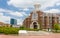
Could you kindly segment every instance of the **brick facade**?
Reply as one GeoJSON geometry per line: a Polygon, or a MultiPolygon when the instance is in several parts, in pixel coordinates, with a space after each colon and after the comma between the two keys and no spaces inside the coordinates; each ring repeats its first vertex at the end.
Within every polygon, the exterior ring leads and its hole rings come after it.
{"type": "MultiPolygon", "coordinates": [[[[38,27],[42,29],[53,28],[53,25],[57,23],[59,23],[59,15],[54,13],[55,14],[49,13],[45,13],[39,10],[36,11],[36,12],[38,15],[38,20],[34,20],[37,21],[40,27],[38,27]]],[[[34,11],[33,10],[30,14],[30,16],[26,18],[23,22],[24,27],[29,28],[30,28],[30,26],[33,21],[32,20],[32,16],[34,11]]],[[[32,24],[32,26],[33,26],[33,25],[32,24]]]]}

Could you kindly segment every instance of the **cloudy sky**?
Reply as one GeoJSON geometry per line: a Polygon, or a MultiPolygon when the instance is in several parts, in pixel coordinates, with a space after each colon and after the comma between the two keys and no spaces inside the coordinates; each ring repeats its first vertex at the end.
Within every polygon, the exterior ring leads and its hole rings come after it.
{"type": "Polygon", "coordinates": [[[41,10],[48,13],[48,12],[51,13],[60,13],[60,0],[0,0],[0,22],[9,23],[10,23],[10,19],[12,18],[17,19],[18,24],[22,24],[23,20],[27,17],[28,17],[30,13],[34,8],[33,4],[34,5],[36,3],[40,3],[41,7],[40,5],[40,10],[41,10]]]}

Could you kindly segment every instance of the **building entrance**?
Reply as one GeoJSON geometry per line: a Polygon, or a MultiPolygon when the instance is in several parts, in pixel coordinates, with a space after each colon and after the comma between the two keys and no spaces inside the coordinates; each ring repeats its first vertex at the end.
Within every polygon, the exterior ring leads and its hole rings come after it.
{"type": "Polygon", "coordinates": [[[34,22],[33,25],[34,29],[38,29],[36,28],[38,27],[36,22],[34,22]]]}

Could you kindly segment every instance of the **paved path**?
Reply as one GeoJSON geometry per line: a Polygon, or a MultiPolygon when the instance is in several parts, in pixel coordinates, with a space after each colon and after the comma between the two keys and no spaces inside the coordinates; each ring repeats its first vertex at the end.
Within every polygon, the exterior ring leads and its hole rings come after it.
{"type": "Polygon", "coordinates": [[[52,34],[50,35],[46,35],[34,36],[20,36],[8,35],[0,35],[0,38],[60,38],[60,34],[52,34]]]}
{"type": "Polygon", "coordinates": [[[28,31],[28,34],[26,35],[48,35],[52,34],[52,32],[48,32],[42,31],[28,31]]]}
{"type": "Polygon", "coordinates": [[[8,35],[0,34],[0,38],[60,38],[60,33],[53,33],[41,31],[35,32],[37,31],[33,32],[35,31],[29,31],[29,34],[31,35],[23,35],[25,34],[21,35],[8,35]]]}

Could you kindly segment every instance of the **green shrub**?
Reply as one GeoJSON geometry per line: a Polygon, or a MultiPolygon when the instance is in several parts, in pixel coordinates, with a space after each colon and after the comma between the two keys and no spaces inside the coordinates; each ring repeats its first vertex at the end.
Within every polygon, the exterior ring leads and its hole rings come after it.
{"type": "Polygon", "coordinates": [[[21,25],[20,30],[26,30],[27,28],[26,29],[23,25],[22,27],[21,25]]]}
{"type": "Polygon", "coordinates": [[[18,34],[19,28],[7,27],[0,27],[0,33],[7,34],[18,34]]]}
{"type": "Polygon", "coordinates": [[[32,29],[28,28],[25,30],[32,31],[39,31],[41,29],[32,29]]]}
{"type": "Polygon", "coordinates": [[[34,29],[26,28],[23,26],[21,26],[20,29],[21,30],[33,31],[39,31],[41,29],[34,29]]]}
{"type": "Polygon", "coordinates": [[[52,29],[56,31],[54,32],[58,32],[59,29],[60,31],[60,24],[54,24],[54,29],[52,29]]]}
{"type": "Polygon", "coordinates": [[[3,28],[0,28],[0,33],[3,33],[3,28]]]}

